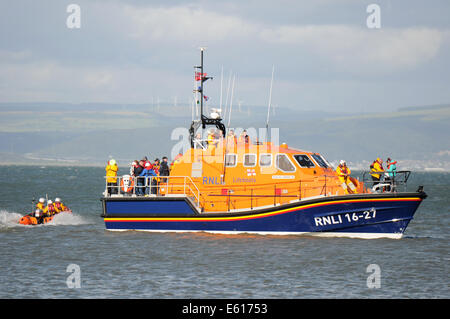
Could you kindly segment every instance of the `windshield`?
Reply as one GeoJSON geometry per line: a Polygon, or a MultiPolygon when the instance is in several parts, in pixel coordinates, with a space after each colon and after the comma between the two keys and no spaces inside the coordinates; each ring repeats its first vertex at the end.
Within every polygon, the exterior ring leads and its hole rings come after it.
{"type": "Polygon", "coordinates": [[[312,154],[312,156],[315,161],[319,166],[324,168],[328,168],[329,166],[326,161],[321,155],[317,154],[312,154]]]}
{"type": "Polygon", "coordinates": [[[296,154],[298,155],[294,155],[294,157],[300,166],[300,167],[304,168],[308,168],[315,167],[314,163],[313,163],[307,155],[302,155],[296,154]]]}

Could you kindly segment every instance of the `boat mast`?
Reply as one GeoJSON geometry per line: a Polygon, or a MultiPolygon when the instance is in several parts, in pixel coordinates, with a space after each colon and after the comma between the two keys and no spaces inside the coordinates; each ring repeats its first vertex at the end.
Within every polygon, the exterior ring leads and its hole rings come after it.
{"type": "Polygon", "coordinates": [[[202,128],[205,129],[205,125],[203,122],[203,116],[204,118],[203,111],[203,97],[204,99],[203,90],[203,85],[204,79],[203,81],[204,76],[203,67],[203,56],[204,48],[200,48],[201,53],[201,57],[200,74],[200,80],[201,84],[200,89],[200,111],[202,123],[202,128]]]}
{"type": "MultiPolygon", "coordinates": [[[[207,125],[213,125],[222,131],[224,137],[225,137],[226,131],[225,125],[221,121],[223,120],[220,116],[216,118],[210,118],[203,114],[204,87],[203,83],[209,79],[213,79],[212,77],[208,77],[206,73],[204,73],[203,54],[205,48],[200,48],[201,56],[201,62],[200,66],[193,67],[201,72],[195,72],[195,80],[200,81],[200,85],[194,92],[200,93],[200,119],[196,121],[192,121],[190,129],[191,142],[191,146],[194,147],[194,136],[196,131],[201,125],[204,130],[207,125]]],[[[198,99],[197,102],[198,105],[198,99]]]]}

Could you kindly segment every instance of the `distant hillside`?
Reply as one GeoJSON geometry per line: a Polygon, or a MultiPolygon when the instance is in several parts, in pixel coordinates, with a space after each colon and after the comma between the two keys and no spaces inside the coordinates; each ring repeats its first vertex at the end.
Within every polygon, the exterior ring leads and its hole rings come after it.
{"type": "MultiPolygon", "coordinates": [[[[189,128],[192,116],[192,108],[187,105],[133,105],[111,104],[3,103],[0,107],[0,163],[18,163],[91,164],[102,165],[111,155],[125,165],[134,159],[138,159],[145,155],[151,157],[170,156],[171,149],[178,141],[171,141],[171,134],[174,128],[180,127],[189,128]]],[[[390,113],[334,113],[318,111],[304,111],[278,107],[271,111],[270,128],[280,128],[280,142],[285,142],[294,147],[321,152],[331,161],[343,159],[353,163],[367,163],[377,157],[390,157],[424,167],[434,167],[450,169],[450,105],[402,108],[390,113]]],[[[266,107],[248,106],[234,106],[230,127],[261,128],[265,126],[267,111],[266,107]]]]}

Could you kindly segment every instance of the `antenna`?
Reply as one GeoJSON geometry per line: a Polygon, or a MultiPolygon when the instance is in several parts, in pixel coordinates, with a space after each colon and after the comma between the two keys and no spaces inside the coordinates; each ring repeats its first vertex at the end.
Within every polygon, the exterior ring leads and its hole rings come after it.
{"type": "Polygon", "coordinates": [[[228,110],[228,106],[227,108],[229,96],[231,83],[232,70],[230,70],[229,74],[227,90],[226,98],[224,108],[223,117],[225,120],[228,110]]]}
{"type": "Polygon", "coordinates": [[[230,106],[229,110],[229,114],[228,114],[229,116],[227,126],[228,128],[230,125],[231,117],[232,107],[234,92],[235,76],[236,75],[233,75],[233,79],[231,93],[230,106]]]}
{"type": "Polygon", "coordinates": [[[222,98],[223,82],[223,66],[222,64],[221,73],[221,77],[220,92],[220,100],[219,109],[222,109],[222,98]]]}
{"type": "Polygon", "coordinates": [[[266,126],[266,136],[269,136],[267,135],[268,133],[269,121],[270,111],[272,96],[273,79],[274,75],[274,66],[273,64],[272,72],[270,88],[269,97],[268,109],[267,113],[266,126]]]}

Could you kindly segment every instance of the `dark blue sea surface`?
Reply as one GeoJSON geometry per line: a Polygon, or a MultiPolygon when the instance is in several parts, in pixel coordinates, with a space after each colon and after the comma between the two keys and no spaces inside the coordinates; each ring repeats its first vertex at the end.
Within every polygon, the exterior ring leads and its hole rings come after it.
{"type": "MultiPolygon", "coordinates": [[[[104,190],[104,167],[0,166],[0,271],[0,298],[449,298],[449,243],[450,173],[424,172],[413,173],[409,182],[411,190],[423,185],[428,197],[419,208],[401,240],[377,239],[319,238],[304,236],[225,235],[201,233],[112,232],[105,230],[100,199],[104,190]],[[32,200],[48,194],[49,200],[59,196],[73,211],[73,215],[59,214],[52,223],[38,226],[25,226],[16,224],[20,217],[32,209],[32,200]],[[368,265],[376,264],[379,271],[379,288],[369,288],[368,281],[374,273],[368,265]],[[79,288],[70,284],[75,274],[79,275],[79,288]],[[72,271],[77,266],[80,273],[72,271]]],[[[127,168],[121,168],[118,174],[127,174],[127,168]]]]}

